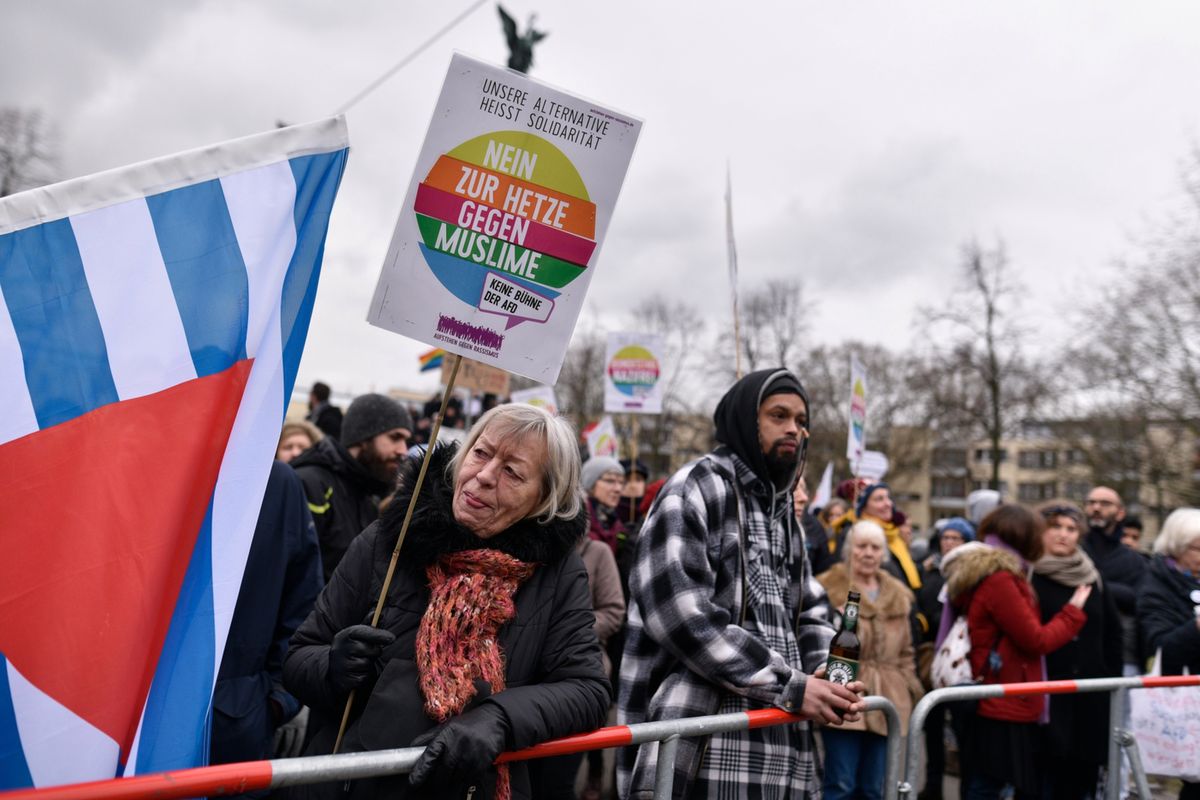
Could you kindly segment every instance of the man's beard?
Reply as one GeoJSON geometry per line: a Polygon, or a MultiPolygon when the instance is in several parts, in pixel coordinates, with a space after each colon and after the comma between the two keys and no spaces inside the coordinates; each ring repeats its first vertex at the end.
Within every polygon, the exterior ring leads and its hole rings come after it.
{"type": "Polygon", "coordinates": [[[374,442],[368,441],[363,446],[357,457],[358,462],[369,471],[376,480],[387,484],[391,488],[395,481],[398,465],[398,460],[389,461],[382,458],[375,447],[374,442]]]}
{"type": "Polygon", "coordinates": [[[801,451],[801,444],[794,439],[777,439],[764,456],[766,464],[772,482],[778,489],[787,488],[783,484],[788,483],[795,474],[800,463],[801,451]],[[794,444],[794,448],[791,453],[784,453],[781,446],[786,443],[794,444]]]}

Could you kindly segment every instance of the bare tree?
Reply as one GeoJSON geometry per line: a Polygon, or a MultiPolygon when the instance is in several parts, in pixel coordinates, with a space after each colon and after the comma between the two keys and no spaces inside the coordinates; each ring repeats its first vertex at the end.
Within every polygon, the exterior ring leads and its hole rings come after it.
{"type": "Polygon", "coordinates": [[[704,440],[711,427],[704,418],[704,432],[694,429],[701,423],[697,418],[704,405],[703,383],[695,377],[703,372],[704,363],[702,343],[707,332],[703,317],[695,306],[679,300],[671,300],[656,294],[646,298],[633,308],[631,315],[632,330],[660,335],[663,343],[663,409],[660,415],[640,415],[638,422],[639,453],[645,452],[650,458],[650,467],[658,473],[667,472],[698,453],[680,451],[683,443],[704,440]]]}
{"type": "Polygon", "coordinates": [[[11,107],[0,107],[0,197],[56,181],[57,161],[53,144],[53,135],[40,111],[29,111],[11,107]]]}
{"type": "MultiPolygon", "coordinates": [[[[745,372],[751,372],[765,367],[791,363],[799,354],[803,346],[803,336],[808,330],[805,311],[806,303],[802,282],[797,279],[772,279],[742,295],[740,321],[742,364],[745,372]]],[[[735,373],[735,359],[732,325],[729,330],[718,339],[716,351],[717,363],[722,366],[713,373],[726,387],[735,373]]]]}
{"type": "Polygon", "coordinates": [[[818,346],[804,354],[794,369],[810,395],[810,431],[809,463],[816,469],[829,462],[835,463],[836,474],[849,475],[849,465],[845,456],[848,430],[851,355],[856,356],[867,370],[869,385],[867,435],[868,448],[885,450],[890,462],[890,471],[901,471],[918,463],[922,454],[916,450],[900,450],[897,442],[891,435],[896,426],[928,426],[929,403],[921,396],[922,384],[917,378],[925,368],[915,356],[895,352],[883,346],[849,341],[833,346],[818,346]]]}
{"type": "Polygon", "coordinates": [[[603,413],[604,381],[603,376],[605,367],[606,339],[601,333],[590,327],[578,327],[567,350],[555,389],[556,396],[561,407],[560,412],[569,417],[579,430],[603,413]]]}
{"type": "Polygon", "coordinates": [[[981,435],[989,441],[992,474],[989,482],[993,489],[1000,487],[1001,438],[1022,420],[1031,416],[1045,396],[1042,369],[1022,352],[1025,334],[1016,317],[1015,303],[1022,290],[1013,277],[1003,243],[988,251],[974,241],[962,247],[961,286],[942,306],[922,309],[928,354],[924,373],[920,378],[940,426],[962,435],[981,435]]]}

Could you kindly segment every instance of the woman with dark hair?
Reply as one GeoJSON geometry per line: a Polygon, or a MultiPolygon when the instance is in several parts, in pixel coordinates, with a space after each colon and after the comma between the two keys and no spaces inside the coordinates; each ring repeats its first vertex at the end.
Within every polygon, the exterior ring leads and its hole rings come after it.
{"type": "MultiPolygon", "coordinates": [[[[944,566],[949,607],[943,614],[943,627],[952,613],[967,615],[972,674],[983,682],[999,684],[1046,680],[1045,655],[1060,648],[1079,632],[1088,618],[1082,609],[1091,593],[1091,586],[1083,585],[1074,590],[1066,605],[1043,625],[1038,602],[1028,580],[1032,563],[1042,555],[1042,519],[1021,505],[1002,505],[988,514],[979,525],[978,534],[984,545],[967,544],[958,548],[944,566]]],[[[1034,695],[981,699],[976,716],[971,722],[963,752],[968,779],[965,798],[999,798],[1007,784],[1014,786],[1018,798],[1040,797],[1042,782],[1038,753],[1040,738],[1039,724],[1048,721],[1047,697],[1034,695]]]]}
{"type": "Polygon", "coordinates": [[[307,620],[297,629],[284,665],[284,685],[313,710],[307,754],[331,753],[348,696],[355,696],[341,751],[361,751],[427,745],[411,774],[312,787],[313,794],[341,798],[472,797],[482,800],[531,797],[532,791],[525,764],[493,765],[500,752],[599,727],[606,719],[611,694],[595,629],[588,577],[577,546],[587,529],[575,435],[569,423],[531,405],[510,403],[483,414],[461,446],[435,446],[377,627],[370,622],[412,494],[417,462],[406,458],[396,497],[378,521],[354,539],[307,620]]]}
{"type": "MultiPolygon", "coordinates": [[[[1120,676],[1122,671],[1120,623],[1112,594],[1106,590],[1092,560],[1079,546],[1081,531],[1086,530],[1082,510],[1068,503],[1052,503],[1038,509],[1046,524],[1042,539],[1045,554],[1034,563],[1032,585],[1038,597],[1042,622],[1049,622],[1081,586],[1095,586],[1083,609],[1088,619],[1078,635],[1045,657],[1048,680],[1066,680],[1120,676]]],[[[1092,693],[1050,696],[1050,720],[1046,729],[1045,758],[1056,767],[1046,771],[1048,796],[1067,800],[1092,796],[1098,783],[1100,767],[1106,761],[1109,725],[1109,696],[1092,693]]]]}

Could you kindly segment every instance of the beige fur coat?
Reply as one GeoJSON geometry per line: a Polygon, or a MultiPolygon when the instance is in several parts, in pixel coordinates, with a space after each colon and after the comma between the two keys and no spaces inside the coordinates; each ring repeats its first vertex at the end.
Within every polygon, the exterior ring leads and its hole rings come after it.
{"type": "MultiPolygon", "coordinates": [[[[913,707],[924,693],[916,672],[910,615],[913,598],[906,586],[887,572],[879,570],[880,595],[873,601],[863,592],[857,631],[861,644],[859,679],[866,685],[866,694],[883,696],[894,704],[901,720],[901,734],[905,735],[913,707]]],[[[841,608],[846,604],[849,588],[849,573],[845,564],[838,564],[816,578],[826,589],[831,605],[841,608]]],[[[882,735],[887,733],[886,720],[881,712],[870,712],[858,723],[846,723],[841,728],[847,730],[863,730],[882,735]]]]}

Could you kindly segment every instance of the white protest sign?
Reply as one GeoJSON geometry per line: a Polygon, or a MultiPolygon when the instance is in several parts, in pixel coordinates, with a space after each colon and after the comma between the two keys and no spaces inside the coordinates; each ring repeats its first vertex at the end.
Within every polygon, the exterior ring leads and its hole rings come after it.
{"type": "Polygon", "coordinates": [[[881,480],[886,474],[890,465],[889,461],[884,453],[878,451],[864,450],[857,471],[858,476],[874,482],[881,480]]]}
{"type": "MultiPolygon", "coordinates": [[[[1200,686],[1136,689],[1129,691],[1131,731],[1138,741],[1145,770],[1150,774],[1180,777],[1189,782],[1200,781],[1200,686]]],[[[1154,658],[1151,676],[1158,676],[1161,671],[1161,648],[1154,658]]]]}
{"type": "Polygon", "coordinates": [[[589,451],[591,457],[603,456],[616,457],[619,451],[619,445],[613,420],[610,416],[604,416],[599,423],[586,433],[585,437],[589,451]]]}
{"type": "Polygon", "coordinates": [[[548,384],[554,384],[598,261],[598,254],[641,127],[637,119],[545,85],[520,74],[457,54],[453,55],[368,312],[368,322],[447,350],[548,384]]]}
{"type": "Polygon", "coordinates": [[[846,455],[853,470],[857,474],[865,446],[865,431],[867,408],[867,376],[866,369],[853,354],[850,363],[851,384],[847,449],[846,455]]]}
{"type": "Polygon", "coordinates": [[[546,386],[537,386],[528,389],[513,391],[510,396],[510,401],[514,403],[526,403],[543,408],[554,415],[558,415],[556,396],[552,387],[546,386]]]}
{"type": "Polygon", "coordinates": [[[605,363],[605,411],[610,412],[657,414],[662,412],[662,362],[663,344],[661,336],[650,334],[613,332],[608,335],[605,363]]]}

